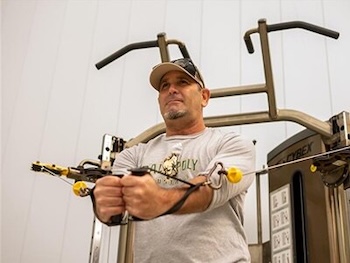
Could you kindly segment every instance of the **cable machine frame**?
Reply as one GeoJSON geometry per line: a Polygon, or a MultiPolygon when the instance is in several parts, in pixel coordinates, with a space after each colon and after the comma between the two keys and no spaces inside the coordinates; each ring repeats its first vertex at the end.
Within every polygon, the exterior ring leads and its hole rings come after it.
{"type": "MultiPolygon", "coordinates": [[[[346,129],[340,134],[334,130],[334,123],[327,121],[322,121],[312,116],[300,111],[288,109],[278,109],[276,103],[272,70],[268,37],[268,32],[296,28],[300,28],[329,37],[336,39],[339,37],[339,33],[331,30],[300,21],[296,21],[271,25],[267,25],[265,18],[258,21],[258,27],[247,31],[243,37],[249,53],[253,53],[254,49],[250,36],[255,33],[259,33],[264,69],[265,83],[234,87],[211,89],[211,98],[216,98],[241,95],[261,93],[266,93],[268,101],[268,110],[256,112],[239,114],[223,115],[204,118],[205,124],[209,127],[218,127],[281,121],[289,121],[297,123],[321,135],[325,144],[333,147],[343,147],[349,145],[349,113],[343,112],[331,118],[341,118],[346,129]]],[[[339,256],[333,255],[334,262],[345,263],[346,258],[350,258],[350,240],[349,242],[350,231],[349,226],[343,222],[349,222],[348,213],[339,213],[344,209],[339,202],[333,202],[329,208],[335,219],[334,226],[329,226],[334,228],[332,248],[334,254],[339,253],[339,256]]],[[[157,35],[157,40],[130,44],[119,50],[96,64],[97,69],[100,69],[132,50],[155,47],[159,48],[162,63],[170,61],[168,45],[177,44],[183,57],[190,58],[189,54],[184,43],[178,40],[171,39],[167,40],[165,32],[157,35]]],[[[133,263],[133,249],[135,230],[135,224],[131,219],[120,226],[120,231],[118,249],[118,263],[133,263]]],[[[102,227],[101,223],[96,218],[94,221],[89,263],[99,263],[101,231],[102,227]]],[[[136,137],[125,143],[124,147],[127,148],[142,142],[146,142],[158,135],[165,132],[165,125],[160,123],[144,131],[136,137]]],[[[338,191],[342,189],[342,185],[329,190],[330,199],[339,200],[338,191]]],[[[258,241],[261,242],[261,231],[258,231],[258,241]]],[[[261,222],[261,214],[258,212],[258,222],[261,222]]],[[[258,204],[260,204],[260,197],[257,197],[258,204]]],[[[256,186],[260,189],[260,185],[256,186]]]]}

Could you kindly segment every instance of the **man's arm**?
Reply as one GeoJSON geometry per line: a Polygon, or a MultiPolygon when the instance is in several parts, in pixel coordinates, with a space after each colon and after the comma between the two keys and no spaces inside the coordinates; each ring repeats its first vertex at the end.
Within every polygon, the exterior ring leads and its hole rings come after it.
{"type": "MultiPolygon", "coordinates": [[[[168,211],[171,208],[183,197],[189,188],[185,186],[177,188],[171,188],[169,189],[160,187],[150,175],[140,176],[125,176],[120,180],[123,187],[122,193],[125,204],[125,208],[130,214],[143,219],[151,219],[161,215],[168,211]]],[[[213,189],[208,186],[202,186],[189,195],[183,205],[175,214],[183,214],[201,212],[206,210],[212,200],[213,194],[213,189]]],[[[198,176],[191,181],[191,183],[195,184],[206,181],[205,176],[198,176]]]]}

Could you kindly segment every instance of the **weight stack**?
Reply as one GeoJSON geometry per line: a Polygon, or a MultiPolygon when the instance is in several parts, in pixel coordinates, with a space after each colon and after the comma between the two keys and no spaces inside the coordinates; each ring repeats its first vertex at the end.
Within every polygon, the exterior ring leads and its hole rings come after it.
{"type": "MultiPolygon", "coordinates": [[[[293,262],[302,263],[306,262],[329,263],[331,262],[329,223],[329,212],[327,206],[327,189],[323,182],[319,172],[311,172],[312,159],[306,159],[306,160],[286,165],[279,168],[269,170],[270,226],[271,263],[289,263],[293,262]]],[[[268,167],[293,161],[317,154],[325,152],[325,146],[322,141],[321,136],[310,130],[303,130],[278,146],[268,154],[268,167]]]]}

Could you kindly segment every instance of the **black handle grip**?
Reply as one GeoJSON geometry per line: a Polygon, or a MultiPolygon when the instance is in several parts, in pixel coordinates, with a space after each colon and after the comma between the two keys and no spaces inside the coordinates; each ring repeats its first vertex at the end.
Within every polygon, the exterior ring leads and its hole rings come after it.
{"type": "Polygon", "coordinates": [[[109,222],[107,224],[108,226],[112,226],[121,225],[122,223],[123,215],[121,214],[117,215],[115,215],[111,217],[109,222]]]}
{"type": "MultiPolygon", "coordinates": [[[[281,30],[291,29],[296,28],[300,28],[319,34],[336,39],[338,39],[340,34],[338,32],[325,28],[316,25],[301,21],[290,21],[292,22],[287,22],[270,25],[266,25],[267,31],[267,32],[271,32],[281,30]]],[[[245,33],[244,38],[245,43],[248,51],[250,54],[254,53],[254,48],[251,39],[250,35],[254,32],[254,33],[258,31],[254,30],[250,30],[245,33]]],[[[265,22],[265,20],[263,19],[258,21],[260,22],[258,23],[265,22]]]]}
{"type": "Polygon", "coordinates": [[[128,45],[124,47],[97,63],[95,65],[97,69],[100,69],[105,66],[122,56],[128,52],[132,50],[139,49],[155,47],[158,47],[158,41],[145,41],[147,42],[143,42],[133,43],[128,45]]]}
{"type": "Polygon", "coordinates": [[[254,53],[254,49],[251,39],[250,34],[245,34],[244,39],[249,55],[250,54],[254,53]]]}
{"type": "Polygon", "coordinates": [[[290,22],[286,22],[267,26],[267,31],[269,32],[281,30],[296,28],[300,28],[319,34],[336,39],[340,38],[339,37],[339,32],[338,32],[322,27],[316,25],[301,21],[292,21],[290,22]]]}
{"type": "Polygon", "coordinates": [[[141,176],[145,175],[145,174],[150,172],[149,168],[147,167],[141,167],[137,168],[130,169],[128,170],[132,173],[130,174],[136,176],[141,176]]]}
{"type": "Polygon", "coordinates": [[[190,58],[190,56],[187,50],[186,46],[179,46],[180,51],[184,58],[190,58]]]}

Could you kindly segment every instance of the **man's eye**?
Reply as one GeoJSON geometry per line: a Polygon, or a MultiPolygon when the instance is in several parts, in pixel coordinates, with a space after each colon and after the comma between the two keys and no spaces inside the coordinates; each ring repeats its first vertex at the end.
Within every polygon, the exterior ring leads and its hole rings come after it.
{"type": "Polygon", "coordinates": [[[190,82],[186,79],[180,79],[178,82],[179,84],[183,86],[184,85],[188,85],[189,83],[190,82]]]}
{"type": "Polygon", "coordinates": [[[159,90],[163,90],[169,87],[169,83],[165,82],[164,82],[160,84],[160,86],[159,90]]]}

